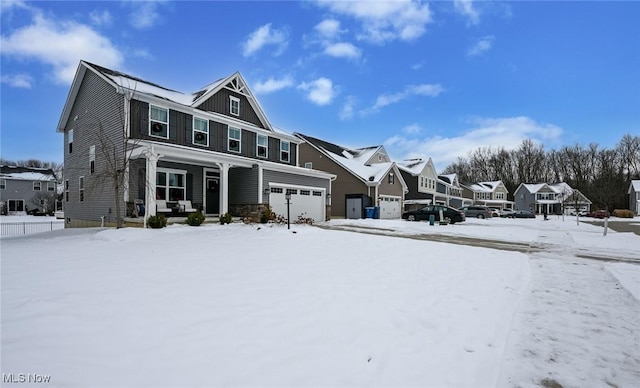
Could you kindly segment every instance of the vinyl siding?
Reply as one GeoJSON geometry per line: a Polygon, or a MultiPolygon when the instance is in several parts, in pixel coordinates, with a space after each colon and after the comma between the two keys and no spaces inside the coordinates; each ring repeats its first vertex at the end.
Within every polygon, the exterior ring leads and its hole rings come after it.
{"type": "Polygon", "coordinates": [[[229,169],[229,205],[250,204],[254,204],[258,203],[258,194],[257,190],[258,182],[258,168],[233,168],[229,169]]]}
{"type": "Polygon", "coordinates": [[[251,123],[260,128],[265,128],[263,123],[260,120],[258,116],[251,106],[246,96],[239,94],[224,88],[195,108],[202,110],[219,113],[230,117],[237,118],[243,121],[251,123]],[[240,100],[240,112],[239,116],[233,115],[230,112],[230,104],[229,96],[234,96],[240,100]]]}
{"type": "Polygon", "coordinates": [[[50,202],[51,207],[55,205],[56,195],[57,197],[56,191],[47,191],[47,186],[49,181],[41,181],[41,191],[33,191],[33,180],[18,180],[2,177],[6,182],[6,190],[0,190],[0,200],[7,202],[8,207],[8,200],[23,200],[25,205],[29,210],[37,208],[41,210],[44,210],[40,204],[40,199],[45,199],[50,202]]]}
{"type": "MultiPolygon", "coordinates": [[[[86,221],[99,223],[103,215],[106,222],[115,222],[115,195],[113,183],[102,175],[107,169],[107,164],[104,155],[106,148],[100,145],[100,132],[107,143],[115,145],[115,153],[122,156],[124,149],[123,114],[124,97],[116,92],[114,88],[91,71],[87,71],[82,81],[68,121],[65,126],[64,133],[64,180],[69,180],[69,202],[64,202],[65,217],[70,218],[74,223],[86,221]],[[89,149],[93,144],[96,148],[95,161],[95,174],[90,174],[89,149]],[[79,176],[84,176],[85,184],[84,202],[79,201],[79,176]],[[73,152],[69,155],[68,148],[68,133],[72,128],[74,133],[73,152]]],[[[124,216],[126,206],[122,203],[121,216],[124,216]]],[[[123,194],[122,188],[119,194],[121,199],[123,194]]]]}

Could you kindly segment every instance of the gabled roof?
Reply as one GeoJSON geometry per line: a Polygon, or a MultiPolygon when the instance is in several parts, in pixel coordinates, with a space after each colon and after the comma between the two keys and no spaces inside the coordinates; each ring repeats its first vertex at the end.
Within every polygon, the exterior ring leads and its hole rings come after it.
{"type": "MultiPolygon", "coordinates": [[[[382,152],[387,155],[383,146],[376,146],[354,149],[350,149],[309,136],[298,133],[293,134],[303,140],[320,152],[327,156],[333,161],[347,170],[364,182],[371,185],[378,185],[391,169],[398,168],[394,162],[388,162],[372,163],[372,159],[377,153],[382,152]]],[[[403,186],[406,186],[405,182],[401,180],[403,186]]]]}
{"type": "Polygon", "coordinates": [[[632,180],[629,187],[628,194],[631,194],[633,188],[634,193],[635,192],[640,192],[640,180],[632,180]]]}
{"type": "Polygon", "coordinates": [[[481,192],[490,193],[494,192],[497,188],[501,186],[505,187],[502,181],[498,180],[499,181],[490,181],[470,183],[465,183],[462,185],[475,192],[481,192]]]}
{"type": "Polygon", "coordinates": [[[127,90],[136,94],[150,96],[192,108],[196,109],[205,101],[224,87],[245,96],[267,130],[274,131],[262,109],[239,72],[234,73],[218,80],[192,93],[185,93],[167,88],[155,83],[127,74],[84,61],[81,61],[76,72],[57,130],[61,132],[69,117],[73,103],[77,95],[81,83],[87,70],[94,72],[119,91],[127,90]]]}
{"type": "Polygon", "coordinates": [[[34,181],[56,181],[54,172],[50,169],[26,167],[12,166],[2,165],[0,168],[0,178],[5,179],[21,180],[34,181]]]}

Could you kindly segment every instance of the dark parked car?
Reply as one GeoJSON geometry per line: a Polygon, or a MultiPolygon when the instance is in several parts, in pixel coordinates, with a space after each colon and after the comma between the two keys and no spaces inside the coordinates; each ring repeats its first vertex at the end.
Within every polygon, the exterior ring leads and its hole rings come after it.
{"type": "Polygon", "coordinates": [[[471,218],[482,218],[480,219],[489,218],[493,218],[492,210],[485,206],[471,205],[473,206],[466,206],[459,208],[460,211],[464,212],[465,216],[471,218]]]}
{"type": "Polygon", "coordinates": [[[434,215],[436,221],[440,221],[440,211],[442,211],[444,219],[449,221],[449,223],[453,224],[457,222],[462,222],[466,220],[465,214],[461,211],[447,206],[439,205],[430,205],[419,209],[403,213],[401,218],[411,221],[429,220],[430,216],[434,215]]]}
{"type": "Polygon", "coordinates": [[[517,211],[515,211],[512,216],[514,218],[536,218],[535,214],[529,211],[519,210],[517,211]]]}

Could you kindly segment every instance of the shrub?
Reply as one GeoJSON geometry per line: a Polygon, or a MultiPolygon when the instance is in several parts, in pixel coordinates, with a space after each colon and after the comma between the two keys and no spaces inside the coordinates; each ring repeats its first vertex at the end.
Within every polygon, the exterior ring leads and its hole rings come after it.
{"type": "Polygon", "coordinates": [[[272,211],[270,207],[267,207],[265,211],[262,214],[260,220],[261,223],[267,223],[274,220],[276,216],[274,212],[272,211]]]}
{"type": "Polygon", "coordinates": [[[225,224],[229,224],[232,222],[233,218],[231,214],[227,212],[227,213],[220,215],[220,224],[224,225],[225,224]]]}
{"type": "Polygon", "coordinates": [[[191,213],[187,216],[186,223],[191,226],[197,226],[201,225],[204,221],[205,220],[205,216],[200,212],[194,212],[192,213],[191,213]]]}
{"type": "Polygon", "coordinates": [[[634,214],[633,211],[626,209],[616,209],[612,212],[615,217],[624,218],[634,218],[634,214]]]}
{"type": "Polygon", "coordinates": [[[161,228],[166,227],[167,223],[167,220],[165,216],[161,214],[157,214],[159,215],[150,216],[147,221],[147,225],[151,228],[161,228]]]}
{"type": "Polygon", "coordinates": [[[313,225],[313,219],[308,217],[306,217],[306,213],[302,213],[304,214],[300,214],[295,222],[297,224],[304,224],[313,225]]]}

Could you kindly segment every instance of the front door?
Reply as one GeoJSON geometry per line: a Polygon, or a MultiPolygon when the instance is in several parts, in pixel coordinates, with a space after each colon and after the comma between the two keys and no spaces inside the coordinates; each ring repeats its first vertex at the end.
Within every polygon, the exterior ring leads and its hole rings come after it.
{"type": "Polygon", "coordinates": [[[219,214],[220,208],[220,200],[219,181],[219,177],[206,177],[206,208],[205,210],[206,214],[219,214]]]}

